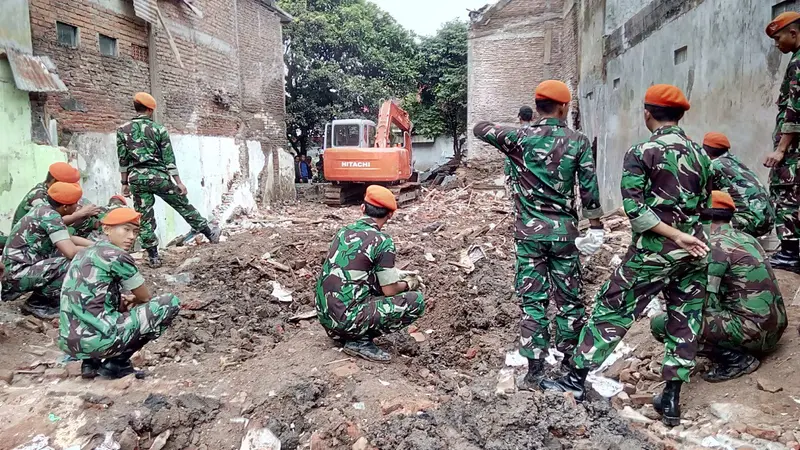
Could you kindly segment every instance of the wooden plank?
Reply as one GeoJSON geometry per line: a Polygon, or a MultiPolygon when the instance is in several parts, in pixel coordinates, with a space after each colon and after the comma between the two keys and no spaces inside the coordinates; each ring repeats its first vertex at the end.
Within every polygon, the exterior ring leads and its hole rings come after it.
{"type": "MultiPolygon", "coordinates": [[[[166,24],[160,9],[156,6],[156,11],[159,19],[162,26],[165,30],[168,38],[169,44],[175,56],[175,58],[178,64],[182,69],[185,68],[183,64],[176,44],[166,24]]],[[[150,49],[150,51],[154,51],[156,49],[150,49]]]]}

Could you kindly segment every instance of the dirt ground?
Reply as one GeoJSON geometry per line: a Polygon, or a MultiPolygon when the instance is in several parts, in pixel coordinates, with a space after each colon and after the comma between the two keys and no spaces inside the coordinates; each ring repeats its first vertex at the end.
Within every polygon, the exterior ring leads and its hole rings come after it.
{"type": "MultiPolygon", "coordinates": [[[[271,449],[243,444],[243,439],[266,428],[281,441],[281,449],[386,449],[431,450],[742,448],[792,448],[800,438],[800,388],[797,326],[800,310],[794,298],[800,285],[800,276],[779,272],[791,322],[778,351],[766,359],[758,372],[731,382],[713,385],[695,377],[682,396],[685,424],[671,431],[663,427],[642,400],[647,393],[660,391],[656,369],[662,350],[649,335],[646,319],[636,324],[624,341],[631,351],[606,371],[605,376],[627,382],[626,392],[610,400],[599,397],[580,405],[561,395],[522,391],[502,378],[521,376],[525,367],[507,367],[507,354],[516,349],[519,309],[513,291],[513,244],[509,201],[493,169],[459,169],[459,183],[440,190],[423,191],[422,199],[400,210],[386,230],[395,240],[400,268],[419,270],[426,282],[425,296],[433,304],[423,319],[409,330],[382,338],[377,342],[394,356],[391,364],[381,365],[345,357],[314,319],[298,319],[314,309],[314,282],[334,231],[359,217],[358,207],[328,209],[305,190],[297,203],[274,206],[226,225],[226,242],[167,249],[165,266],[157,270],[142,269],[153,291],[176,293],[184,307],[173,328],[135,357],[135,363],[150,373],[146,379],[84,381],[76,376],[80,364],[66,361],[54,343],[55,325],[19,316],[17,302],[0,305],[0,449],[271,449]]],[[[590,298],[608,276],[631,237],[624,218],[611,215],[607,220],[607,244],[601,253],[585,262],[586,299],[590,298]]]]}

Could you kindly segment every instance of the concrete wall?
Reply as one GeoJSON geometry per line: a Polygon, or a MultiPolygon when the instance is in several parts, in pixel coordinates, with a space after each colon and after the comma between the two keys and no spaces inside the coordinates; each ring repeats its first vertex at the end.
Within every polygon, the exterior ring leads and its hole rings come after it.
{"type": "Polygon", "coordinates": [[[690,136],[699,142],[707,131],[724,132],[730,139],[735,153],[765,180],[767,172],[760,162],[771,149],[771,138],[776,110],[774,105],[787,59],[779,53],[764,32],[777,0],[668,0],[651,2],[642,0],[583,0],[579,17],[581,56],[579,94],[583,130],[590,137],[598,138],[599,179],[606,209],[621,205],[619,185],[624,154],[631,145],[648,137],[649,133],[643,122],[643,96],[648,86],[658,83],[674,84],[682,88],[693,104],[686,116],[682,124],[690,136]],[[604,25],[620,18],[628,19],[609,34],[604,25]],[[686,46],[686,61],[675,60],[675,51],[686,46]],[[733,41],[723,42],[722,36],[734,37],[733,41]]]}
{"type": "Polygon", "coordinates": [[[424,172],[434,167],[445,163],[454,156],[453,145],[453,137],[440,136],[432,140],[418,136],[414,136],[413,145],[413,158],[414,170],[418,172],[424,172]]]}

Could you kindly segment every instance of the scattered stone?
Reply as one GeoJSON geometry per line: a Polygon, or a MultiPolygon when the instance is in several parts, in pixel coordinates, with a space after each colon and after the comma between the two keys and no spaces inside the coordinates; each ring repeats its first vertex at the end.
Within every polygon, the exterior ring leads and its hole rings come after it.
{"type": "Polygon", "coordinates": [[[368,450],[369,448],[369,442],[366,437],[360,437],[352,446],[352,450],[368,450]]]}
{"type": "Polygon", "coordinates": [[[645,416],[631,408],[630,406],[626,406],[624,409],[618,412],[619,416],[626,420],[630,421],[630,422],[648,425],[653,423],[654,421],[645,416]]]}
{"type": "Polygon", "coordinates": [[[10,385],[12,384],[14,376],[14,371],[10,370],[0,370],[0,381],[3,381],[10,385]]]}
{"type": "Polygon", "coordinates": [[[352,440],[356,440],[361,437],[362,437],[362,433],[361,431],[355,423],[347,421],[346,426],[346,433],[352,440]]]}
{"type": "Polygon", "coordinates": [[[107,396],[84,393],[79,398],[84,401],[83,407],[86,408],[105,409],[113,405],[114,401],[107,396]]]}
{"type": "Polygon", "coordinates": [[[117,441],[121,450],[134,449],[139,448],[138,441],[139,443],[139,438],[132,428],[127,427],[120,435],[117,441]]]}
{"type": "Polygon", "coordinates": [[[657,412],[655,410],[652,406],[653,405],[646,405],[638,411],[640,412],[640,413],[651,420],[658,421],[661,419],[661,415],[657,412]]]}
{"type": "Polygon", "coordinates": [[[281,441],[267,428],[261,428],[259,429],[252,429],[247,432],[241,443],[240,450],[280,450],[281,446],[281,441]]]}
{"type": "Polygon", "coordinates": [[[77,377],[81,375],[81,367],[82,363],[79,361],[69,361],[65,366],[65,370],[66,368],[69,377],[77,377]]]}
{"type": "Polygon", "coordinates": [[[787,432],[782,433],[778,440],[778,442],[789,445],[789,443],[794,441],[795,437],[794,438],[794,433],[790,431],[785,431],[787,432]]]}
{"type": "Polygon", "coordinates": [[[319,431],[315,431],[311,437],[310,446],[310,450],[330,450],[330,448],[324,440],[321,433],[319,431]]]}
{"type": "Polygon", "coordinates": [[[621,372],[629,367],[629,362],[621,358],[616,361],[603,372],[604,376],[615,380],[619,380],[621,372]]]}
{"type": "Polygon", "coordinates": [[[638,406],[647,405],[652,404],[653,398],[652,394],[645,393],[637,394],[630,395],[630,400],[631,404],[638,406]]]}
{"type": "Polygon", "coordinates": [[[119,391],[125,390],[129,388],[133,382],[134,378],[133,376],[128,376],[123,378],[111,381],[107,384],[110,389],[121,390],[119,391]]]}
{"type": "Polygon", "coordinates": [[[160,450],[166,445],[167,441],[173,432],[169,429],[168,429],[157,436],[153,441],[150,447],[150,450],[160,450]]]}
{"type": "Polygon", "coordinates": [[[332,374],[337,377],[342,378],[347,378],[356,374],[360,372],[360,368],[356,364],[352,362],[347,362],[349,363],[331,369],[332,374]]]}
{"type": "Polygon", "coordinates": [[[416,342],[420,343],[425,341],[426,337],[424,333],[418,332],[412,332],[414,333],[410,333],[410,335],[416,342]]]}
{"type": "Polygon", "coordinates": [[[388,415],[399,410],[403,408],[403,404],[399,401],[395,400],[382,405],[381,410],[383,415],[388,415]]]}
{"type": "Polygon", "coordinates": [[[479,351],[480,350],[476,347],[471,347],[466,351],[465,356],[466,359],[472,359],[476,357],[479,351]]]}
{"type": "Polygon", "coordinates": [[[635,378],[634,373],[631,369],[625,369],[620,372],[619,377],[619,381],[623,383],[635,384],[640,380],[636,376],[635,378]]]}
{"type": "Polygon", "coordinates": [[[746,432],[751,435],[758,438],[767,440],[772,441],[777,441],[779,437],[779,433],[774,430],[755,427],[751,426],[747,426],[746,432]]]}
{"type": "Polygon", "coordinates": [[[55,379],[64,379],[69,376],[68,372],[66,368],[50,368],[45,370],[44,374],[44,378],[52,380],[55,379]]]}
{"type": "Polygon", "coordinates": [[[25,319],[18,323],[19,327],[35,332],[39,332],[45,329],[44,324],[41,320],[31,317],[26,317],[25,319]]]}
{"type": "Polygon", "coordinates": [[[731,403],[712,403],[708,406],[711,412],[715,417],[727,422],[752,422],[756,421],[764,415],[761,411],[744,405],[731,403]]]}
{"type": "Polygon", "coordinates": [[[511,394],[516,391],[516,386],[514,377],[514,373],[513,369],[506,368],[499,371],[498,378],[498,382],[496,388],[495,394],[499,396],[505,396],[511,394]]]}
{"type": "Polygon", "coordinates": [[[623,391],[630,395],[635,394],[637,391],[636,385],[628,383],[623,384],[623,391]]]}
{"type": "Polygon", "coordinates": [[[187,285],[193,281],[194,277],[193,273],[179,273],[175,275],[164,274],[164,278],[166,282],[170,284],[181,285],[187,285]]]}
{"type": "Polygon", "coordinates": [[[418,373],[421,378],[426,379],[431,375],[431,374],[430,370],[426,368],[421,368],[418,373]]]}
{"type": "Polygon", "coordinates": [[[776,393],[782,391],[783,387],[776,385],[769,380],[762,378],[757,378],[757,385],[758,389],[771,393],[776,393]]]}
{"type": "Polygon", "coordinates": [[[180,273],[181,272],[193,265],[202,261],[200,257],[192,257],[194,258],[189,258],[184,261],[177,269],[180,273]]]}

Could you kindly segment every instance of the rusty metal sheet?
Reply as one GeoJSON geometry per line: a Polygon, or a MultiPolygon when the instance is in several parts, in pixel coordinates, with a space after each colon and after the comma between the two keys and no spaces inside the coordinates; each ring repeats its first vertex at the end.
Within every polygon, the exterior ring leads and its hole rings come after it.
{"type": "Polygon", "coordinates": [[[157,0],[133,0],[135,15],[153,25],[157,26],[158,22],[158,7],[157,0]]]}
{"type": "Polygon", "coordinates": [[[68,90],[66,86],[55,72],[55,66],[48,56],[35,56],[7,49],[6,53],[14,77],[15,83],[18,89],[30,92],[64,92],[68,90]]]}

